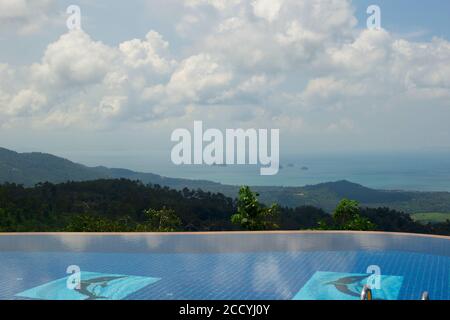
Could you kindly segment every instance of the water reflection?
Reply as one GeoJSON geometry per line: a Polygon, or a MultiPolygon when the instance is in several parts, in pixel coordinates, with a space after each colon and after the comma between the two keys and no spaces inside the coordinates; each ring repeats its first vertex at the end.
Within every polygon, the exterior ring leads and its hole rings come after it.
{"type": "Polygon", "coordinates": [[[369,233],[307,232],[288,232],[284,233],[218,233],[196,234],[66,234],[16,235],[6,235],[0,236],[0,251],[11,251],[38,252],[42,251],[87,252],[126,252],[179,253],[216,253],[239,252],[264,252],[277,251],[288,252],[324,250],[329,251],[369,250],[394,251],[405,251],[420,252],[438,255],[450,256],[450,238],[384,233],[369,233]]]}

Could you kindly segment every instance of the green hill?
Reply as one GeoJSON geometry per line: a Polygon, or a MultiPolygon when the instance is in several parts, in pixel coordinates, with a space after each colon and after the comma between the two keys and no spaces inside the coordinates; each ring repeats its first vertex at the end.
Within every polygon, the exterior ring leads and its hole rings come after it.
{"type": "Polygon", "coordinates": [[[38,183],[47,181],[55,183],[64,182],[70,180],[79,181],[103,178],[107,177],[103,173],[96,170],[49,154],[39,153],[19,153],[2,148],[0,148],[0,182],[8,182],[32,186],[38,183]]]}
{"type": "Polygon", "coordinates": [[[34,153],[19,153],[4,148],[0,148],[0,183],[6,182],[20,184],[30,187],[42,182],[60,183],[70,181],[87,181],[101,179],[114,179],[123,178],[131,180],[139,180],[145,183],[158,184],[164,186],[169,186],[173,188],[180,189],[187,187],[194,189],[207,186],[212,186],[217,185],[218,189],[221,185],[213,182],[182,179],[167,178],[155,174],[130,171],[132,170],[101,167],[89,167],[49,154],[33,152],[34,153]]]}

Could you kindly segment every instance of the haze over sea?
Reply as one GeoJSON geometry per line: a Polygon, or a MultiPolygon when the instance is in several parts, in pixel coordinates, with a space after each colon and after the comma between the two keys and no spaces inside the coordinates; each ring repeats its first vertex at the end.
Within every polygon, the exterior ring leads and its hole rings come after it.
{"type": "Polygon", "coordinates": [[[105,154],[92,153],[82,154],[65,154],[68,158],[90,166],[101,165],[131,169],[137,171],[156,173],[168,177],[206,180],[235,185],[300,186],[342,180],[346,180],[364,185],[371,188],[397,190],[432,191],[450,191],[450,151],[406,153],[351,154],[339,155],[333,154],[297,155],[293,156],[281,155],[280,160],[282,168],[276,176],[259,176],[259,166],[204,166],[194,165],[176,166],[171,163],[170,159],[164,159],[146,151],[140,152],[117,152],[105,154]]]}

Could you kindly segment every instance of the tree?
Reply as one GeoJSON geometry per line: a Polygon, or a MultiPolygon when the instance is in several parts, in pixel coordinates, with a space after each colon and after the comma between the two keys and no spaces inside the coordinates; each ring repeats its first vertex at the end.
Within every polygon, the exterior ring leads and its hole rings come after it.
{"type": "Polygon", "coordinates": [[[336,223],[341,226],[347,225],[350,222],[360,215],[360,211],[359,204],[357,201],[346,199],[344,199],[340,201],[340,202],[333,213],[333,218],[335,222],[336,223]]]}
{"type": "Polygon", "coordinates": [[[364,231],[373,230],[377,227],[366,218],[361,216],[359,204],[357,201],[347,199],[343,199],[337,206],[333,214],[333,219],[335,227],[342,230],[357,230],[364,231]]]}
{"type": "Polygon", "coordinates": [[[168,209],[164,207],[160,210],[150,209],[143,212],[148,220],[148,222],[143,227],[148,230],[145,231],[169,232],[173,232],[179,229],[181,225],[181,220],[176,214],[174,210],[168,209]]]}
{"type": "Polygon", "coordinates": [[[375,230],[376,229],[376,225],[366,218],[359,215],[352,220],[345,225],[344,224],[343,229],[348,230],[369,231],[375,230]]]}
{"type": "Polygon", "coordinates": [[[231,218],[232,223],[240,226],[245,229],[254,231],[255,230],[260,230],[275,229],[279,227],[273,221],[274,217],[278,214],[279,209],[277,205],[275,204],[268,208],[260,205],[257,198],[260,195],[252,192],[248,186],[245,186],[240,188],[237,204],[237,212],[231,218]]]}
{"type": "Polygon", "coordinates": [[[340,201],[332,215],[332,221],[331,223],[323,219],[319,221],[317,230],[350,230],[367,231],[376,229],[376,225],[366,218],[361,215],[359,204],[357,201],[346,199],[340,201]]]}

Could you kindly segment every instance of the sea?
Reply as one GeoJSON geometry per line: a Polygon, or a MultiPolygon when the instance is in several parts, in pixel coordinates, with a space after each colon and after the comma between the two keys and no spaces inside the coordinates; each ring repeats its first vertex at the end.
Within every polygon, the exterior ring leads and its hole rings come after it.
{"type": "Polygon", "coordinates": [[[206,180],[233,185],[268,186],[303,186],[335,181],[346,180],[372,188],[390,190],[429,191],[450,191],[450,151],[444,152],[422,152],[346,154],[317,154],[281,155],[279,174],[271,176],[260,176],[260,165],[232,165],[222,166],[188,165],[175,166],[169,159],[155,157],[145,152],[112,154],[98,159],[98,155],[80,159],[81,162],[89,165],[100,164],[112,167],[117,167],[131,169],[136,171],[156,173],[167,177],[206,180]]]}

